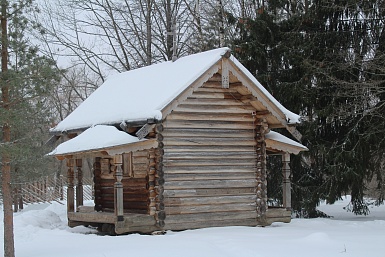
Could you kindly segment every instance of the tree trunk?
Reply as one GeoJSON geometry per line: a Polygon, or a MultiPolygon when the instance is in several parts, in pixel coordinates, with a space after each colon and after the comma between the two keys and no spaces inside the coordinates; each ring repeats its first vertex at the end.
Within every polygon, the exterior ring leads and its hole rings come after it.
{"type": "MultiPolygon", "coordinates": [[[[15,253],[14,246],[13,221],[11,177],[10,155],[6,151],[1,155],[2,163],[2,182],[3,200],[4,222],[4,257],[14,257],[15,253]]],[[[2,106],[5,111],[9,110],[9,85],[7,80],[8,62],[8,46],[7,23],[7,8],[8,4],[6,0],[1,1],[1,43],[2,45],[1,54],[2,84],[1,82],[2,102],[2,106]]],[[[11,130],[7,118],[2,125],[3,139],[3,143],[6,144],[11,142],[11,130]]]]}
{"type": "Polygon", "coordinates": [[[172,11],[171,2],[172,1],[168,0],[166,2],[166,28],[168,33],[167,34],[167,40],[166,47],[167,47],[166,51],[168,60],[172,60],[173,48],[173,39],[172,32],[173,32],[172,28],[172,24],[173,18],[172,20],[173,15],[172,11]]]}
{"type": "Polygon", "coordinates": [[[224,33],[225,35],[224,27],[224,23],[223,8],[223,4],[221,0],[217,0],[218,10],[219,28],[219,47],[224,47],[224,33]]]}
{"type": "Polygon", "coordinates": [[[152,63],[152,28],[151,24],[152,6],[152,0],[147,0],[147,4],[146,23],[146,65],[151,65],[152,63]]]}

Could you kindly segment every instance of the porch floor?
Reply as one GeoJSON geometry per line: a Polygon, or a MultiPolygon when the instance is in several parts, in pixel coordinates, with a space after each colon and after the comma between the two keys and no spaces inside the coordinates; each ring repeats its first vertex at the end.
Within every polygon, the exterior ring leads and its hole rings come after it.
{"type": "Polygon", "coordinates": [[[138,232],[147,233],[160,230],[156,225],[155,217],[147,214],[128,213],[124,213],[124,221],[117,221],[117,218],[113,212],[99,212],[95,211],[93,206],[81,206],[77,212],[68,212],[67,214],[69,226],[84,225],[90,225],[97,226],[105,224],[110,224],[115,226],[115,232],[118,234],[133,232],[138,232]]]}

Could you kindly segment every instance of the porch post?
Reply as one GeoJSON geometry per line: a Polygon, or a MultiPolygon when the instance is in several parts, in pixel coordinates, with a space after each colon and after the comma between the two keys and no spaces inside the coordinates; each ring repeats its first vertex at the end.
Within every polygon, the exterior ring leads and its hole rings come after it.
{"type": "Polygon", "coordinates": [[[67,212],[74,212],[74,159],[67,159],[67,202],[67,212]]]}
{"type": "Polygon", "coordinates": [[[122,221],[124,220],[123,211],[123,186],[122,181],[121,183],[123,177],[122,162],[122,156],[123,155],[119,154],[114,156],[113,161],[116,168],[115,175],[115,181],[114,188],[115,193],[114,202],[115,214],[117,217],[117,221],[122,221]]]}
{"type": "Polygon", "coordinates": [[[83,180],[82,161],[84,160],[80,159],[76,159],[77,175],[76,195],[76,207],[78,208],[83,205],[83,180]]]}
{"type": "Polygon", "coordinates": [[[268,124],[265,118],[256,118],[256,132],[255,137],[256,143],[257,163],[256,161],[257,166],[256,173],[256,192],[257,198],[256,202],[257,208],[258,220],[260,225],[265,225],[267,222],[266,216],[267,206],[267,182],[266,178],[267,176],[266,171],[267,173],[266,166],[266,147],[265,136],[269,131],[268,124]]]}
{"type": "Polygon", "coordinates": [[[291,187],[290,172],[291,174],[289,163],[290,165],[290,154],[288,153],[284,153],[282,156],[282,160],[283,184],[283,203],[284,207],[288,210],[291,210],[291,187]]]}

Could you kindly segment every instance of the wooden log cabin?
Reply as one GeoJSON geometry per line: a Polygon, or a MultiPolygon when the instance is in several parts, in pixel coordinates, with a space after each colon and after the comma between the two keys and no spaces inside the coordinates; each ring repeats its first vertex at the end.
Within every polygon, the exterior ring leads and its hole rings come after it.
{"type": "Polygon", "coordinates": [[[110,229],[119,234],[134,232],[149,233],[157,231],[191,229],[218,226],[247,226],[268,225],[275,221],[290,222],[290,155],[307,150],[305,146],[278,133],[274,129],[285,128],[297,139],[301,134],[295,129],[300,117],[283,107],[225,47],[210,51],[184,57],[172,62],[166,62],[118,74],[110,78],[65,119],[50,131],[54,138],[65,136],[70,139],[60,145],[49,154],[61,160],[66,160],[68,171],[68,226],[88,224],[110,229]],[[282,155],[283,170],[269,172],[283,172],[283,206],[276,208],[268,208],[266,157],[269,154],[282,155]],[[95,194],[94,206],[83,206],[82,191],[82,164],[84,158],[94,158],[93,170],[95,194]]]}

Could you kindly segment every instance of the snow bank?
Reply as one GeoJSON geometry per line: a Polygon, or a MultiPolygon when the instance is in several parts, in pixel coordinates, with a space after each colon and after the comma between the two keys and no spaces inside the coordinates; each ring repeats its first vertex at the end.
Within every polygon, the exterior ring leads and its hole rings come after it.
{"type": "MultiPolygon", "coordinates": [[[[385,249],[385,206],[371,208],[371,214],[365,217],[359,216],[355,220],[351,220],[354,214],[348,213],[342,208],[348,204],[348,198],[333,205],[321,204],[320,209],[334,215],[334,219],[294,219],[290,224],[276,223],[268,227],[234,227],[212,228],[174,232],[169,231],[163,236],[150,236],[134,234],[121,236],[98,236],[95,229],[80,227],[70,229],[66,225],[66,206],[55,203],[51,205],[42,204],[30,206],[23,211],[15,214],[15,231],[16,253],[17,257],[65,257],[69,256],[84,257],[120,257],[124,256],[191,257],[203,256],[214,257],[323,257],[338,257],[342,256],[353,257],[369,256],[374,257],[384,257],[385,249]]],[[[3,249],[0,249],[0,255],[3,255],[3,249]]],[[[2,224],[0,229],[4,230],[2,224]]]]}

